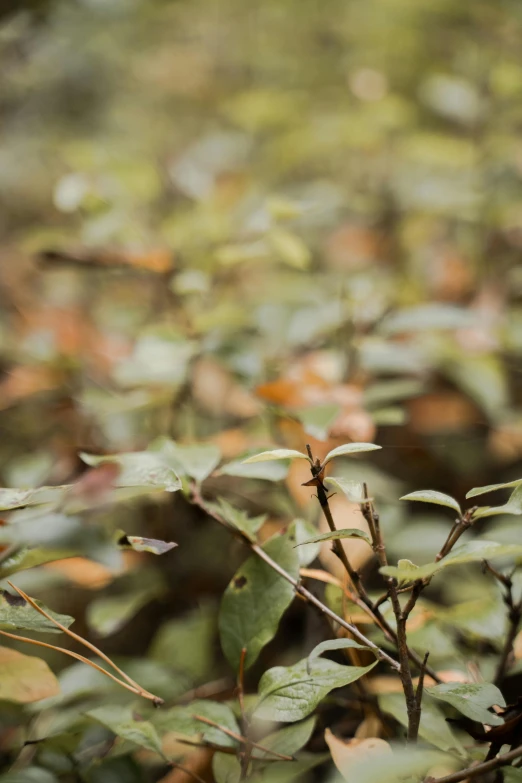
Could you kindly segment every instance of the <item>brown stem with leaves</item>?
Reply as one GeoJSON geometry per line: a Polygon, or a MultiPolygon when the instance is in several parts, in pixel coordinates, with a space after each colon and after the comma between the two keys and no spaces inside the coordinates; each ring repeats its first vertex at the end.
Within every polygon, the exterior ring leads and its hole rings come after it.
{"type": "Polygon", "coordinates": [[[253,542],[240,530],[231,525],[203,500],[197,486],[192,484],[192,502],[199,507],[209,516],[214,519],[245,544],[255,554],[284,579],[293,586],[296,592],[317,608],[320,612],[332,619],[351,634],[360,642],[371,649],[378,659],[387,663],[396,671],[400,671],[400,664],[372,641],[363,635],[356,626],[349,623],[330,609],[288,573],[259,546],[253,542]]]}
{"type": "MultiPolygon", "coordinates": [[[[371,601],[365,589],[359,573],[352,567],[346,554],[344,548],[339,540],[334,540],[333,544],[335,552],[343,564],[355,590],[375,623],[383,632],[388,639],[399,648],[399,641],[396,633],[383,616],[377,604],[371,601]]],[[[307,444],[306,448],[310,460],[313,479],[305,485],[313,485],[317,491],[317,496],[331,532],[337,531],[330,507],[326,490],[323,483],[323,471],[324,467],[318,459],[314,460],[310,445],[307,444]]],[[[420,668],[422,664],[420,657],[413,651],[407,648],[407,657],[420,668]]],[[[379,543],[373,546],[376,553],[386,554],[379,528],[379,543]]],[[[434,670],[429,669],[429,673],[436,683],[441,681],[434,670]]],[[[386,557],[383,563],[381,557],[380,562],[382,566],[387,564],[386,557]]],[[[366,503],[361,507],[364,515],[366,503]]],[[[375,515],[377,520],[378,529],[378,515],[375,515]]]]}
{"type": "MultiPolygon", "coordinates": [[[[414,588],[409,600],[403,608],[400,602],[398,582],[392,577],[386,579],[388,586],[388,592],[396,620],[397,630],[396,634],[399,659],[401,665],[400,676],[406,703],[408,721],[407,738],[409,742],[416,742],[420,723],[423,684],[427,663],[427,655],[425,656],[421,666],[419,682],[416,692],[413,684],[413,680],[409,662],[411,655],[407,641],[407,620],[416,603],[420,590],[414,588]]],[[[369,499],[367,485],[364,483],[364,496],[366,500],[361,506],[362,513],[368,524],[373,548],[381,567],[388,566],[386,550],[380,526],[380,519],[374,508],[372,501],[369,499]]]]}

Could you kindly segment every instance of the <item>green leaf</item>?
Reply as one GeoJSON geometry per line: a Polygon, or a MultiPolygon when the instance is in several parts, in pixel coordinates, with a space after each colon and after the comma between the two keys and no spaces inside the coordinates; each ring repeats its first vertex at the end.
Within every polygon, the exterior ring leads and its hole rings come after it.
{"type": "Polygon", "coordinates": [[[215,752],[212,761],[212,771],[215,779],[215,783],[239,783],[241,776],[241,765],[236,755],[227,753],[215,752]]]}
{"type": "Polygon", "coordinates": [[[290,667],[275,667],[267,671],[261,679],[259,686],[259,700],[254,713],[256,718],[273,721],[292,722],[300,720],[308,716],[331,690],[345,686],[355,681],[373,669],[377,662],[367,667],[353,667],[340,665],[330,661],[318,658],[314,665],[313,675],[307,673],[307,658],[290,667]]]}
{"type": "Polygon", "coordinates": [[[331,460],[340,456],[350,455],[363,452],[367,452],[381,449],[382,447],[378,445],[369,443],[348,443],[340,446],[330,451],[326,456],[323,462],[324,466],[331,460]]]}
{"type": "Polygon", "coordinates": [[[249,783],[302,783],[310,778],[307,773],[315,767],[328,761],[328,754],[304,754],[302,758],[293,762],[282,761],[265,764],[263,769],[254,773],[249,779],[249,783]]]}
{"type": "Polygon", "coordinates": [[[153,724],[146,720],[137,720],[133,717],[132,710],[128,707],[113,705],[107,705],[91,710],[86,714],[94,720],[102,724],[119,737],[138,745],[163,757],[161,741],[153,724]]]}
{"type": "Polygon", "coordinates": [[[256,534],[267,518],[267,514],[256,517],[249,517],[245,511],[238,509],[233,506],[226,500],[222,498],[218,498],[216,504],[209,504],[215,507],[219,514],[230,524],[245,534],[252,542],[256,542],[256,534]]]}
{"type": "Polygon", "coordinates": [[[332,403],[299,410],[296,414],[303,425],[305,432],[318,440],[323,441],[327,439],[330,427],[337,417],[341,409],[339,405],[332,403]]]}
{"type": "Polygon", "coordinates": [[[522,514],[522,486],[520,485],[515,487],[515,489],[506,503],[500,506],[494,507],[481,507],[475,510],[473,514],[474,519],[479,518],[503,514],[510,514],[518,516],[522,514]]]}
{"type": "Polygon", "coordinates": [[[140,552],[146,552],[158,555],[164,554],[174,548],[178,546],[178,544],[173,542],[166,542],[161,540],[145,538],[138,536],[130,536],[126,534],[123,534],[119,536],[117,543],[119,547],[123,549],[131,549],[140,552]]]}
{"type": "Polygon", "coordinates": [[[320,550],[320,544],[307,543],[307,539],[317,530],[311,522],[301,519],[295,519],[288,530],[295,536],[296,546],[300,547],[297,551],[298,558],[300,567],[306,567],[316,558],[320,550]]]}
{"type": "MultiPolygon", "coordinates": [[[[253,664],[264,646],[274,637],[283,614],[294,598],[295,590],[291,585],[256,555],[252,555],[241,567],[232,579],[223,596],[219,618],[219,624],[222,648],[231,665],[237,670],[239,665],[242,648],[247,648],[245,663],[247,668],[253,664]]],[[[298,577],[299,564],[297,554],[293,548],[295,537],[289,532],[284,535],[277,535],[266,543],[263,548],[281,567],[295,578],[298,577]]]]}
{"type": "Polygon", "coordinates": [[[0,579],[4,579],[11,575],[20,571],[35,567],[46,563],[71,557],[79,553],[75,550],[33,548],[25,547],[15,552],[0,565],[0,579]]]}
{"type": "Polygon", "coordinates": [[[442,329],[456,329],[469,327],[478,324],[478,316],[471,311],[451,305],[438,303],[425,304],[401,310],[386,317],[381,324],[380,331],[385,334],[390,335],[412,331],[442,329]]]}
{"type": "Polygon", "coordinates": [[[201,735],[204,742],[207,742],[225,747],[236,747],[238,743],[226,733],[197,719],[197,715],[204,717],[235,733],[240,733],[240,729],[232,709],[227,704],[206,700],[196,700],[187,705],[174,707],[158,713],[154,720],[154,724],[160,733],[169,732],[175,732],[190,737],[201,735]]]}
{"type": "Polygon", "coordinates": [[[162,594],[164,590],[159,583],[140,587],[136,587],[121,595],[102,597],[91,601],[87,607],[87,622],[90,628],[100,637],[105,637],[115,633],[123,627],[137,614],[140,609],[162,594]]]}
{"type": "Polygon", "coordinates": [[[401,583],[409,582],[419,579],[429,578],[439,571],[449,566],[473,562],[479,562],[485,559],[492,559],[498,557],[512,557],[517,559],[522,558],[522,545],[510,544],[501,544],[496,542],[484,540],[475,540],[454,548],[446,557],[439,561],[419,567],[407,560],[400,560],[397,567],[393,566],[387,566],[380,569],[382,574],[396,578],[401,583]]]}
{"type": "Polygon", "coordinates": [[[522,479],[518,479],[511,482],[490,485],[474,488],[466,494],[466,498],[470,499],[477,496],[501,489],[507,488],[511,488],[516,487],[522,484],[522,479]]]}
{"type": "Polygon", "coordinates": [[[441,774],[437,770],[451,768],[454,759],[446,753],[444,754],[424,748],[418,749],[411,747],[396,746],[392,748],[392,753],[386,752],[369,754],[354,760],[346,770],[345,780],[349,783],[417,783],[424,780],[425,776],[432,771],[436,774],[441,774]]]}
{"type": "Polygon", "coordinates": [[[278,258],[284,263],[292,267],[302,270],[307,269],[310,264],[311,256],[309,249],[299,237],[290,232],[280,228],[274,228],[269,233],[267,237],[273,250],[278,258]]]}
{"type": "Polygon", "coordinates": [[[350,502],[355,503],[362,503],[367,500],[364,496],[364,488],[362,482],[352,480],[342,477],[337,477],[329,476],[325,478],[324,482],[327,487],[332,487],[339,490],[344,493],[350,502]]]}
{"type": "Polygon", "coordinates": [[[46,486],[29,489],[0,489],[0,511],[11,510],[28,506],[35,506],[45,504],[54,504],[60,501],[73,485],[63,485],[59,486],[46,486]]]}
{"type": "MultiPolygon", "coordinates": [[[[419,732],[419,736],[442,751],[449,751],[454,749],[463,754],[464,750],[462,745],[453,732],[440,709],[434,701],[424,694],[419,732]]],[[[390,714],[404,727],[408,727],[408,717],[403,692],[399,693],[389,693],[378,696],[379,707],[384,712],[390,714]]]]}
{"type": "Polygon", "coordinates": [[[371,547],[372,543],[371,540],[367,533],[357,528],[351,528],[349,529],[341,529],[334,531],[330,531],[326,533],[318,535],[296,545],[297,546],[325,541],[352,538],[357,538],[365,540],[371,547]]]}
{"type": "Polygon", "coordinates": [[[81,459],[90,466],[96,466],[108,462],[115,463],[121,466],[121,472],[114,482],[116,487],[130,487],[143,486],[162,489],[171,492],[181,489],[181,481],[173,469],[166,464],[161,454],[148,451],[111,455],[105,455],[97,456],[84,453],[80,453],[81,459]]]}
{"type": "Polygon", "coordinates": [[[311,652],[308,657],[307,668],[308,673],[311,673],[313,663],[325,652],[342,649],[349,649],[370,650],[371,648],[360,644],[354,640],[350,639],[342,638],[341,639],[327,640],[317,645],[311,652]]]}
{"type": "Polygon", "coordinates": [[[217,475],[228,475],[242,478],[272,481],[279,481],[286,477],[289,468],[288,464],[277,462],[271,462],[250,464],[246,464],[242,461],[234,461],[222,466],[217,472],[217,475]]]}
{"type": "Polygon", "coordinates": [[[50,772],[40,767],[25,767],[24,769],[16,771],[11,771],[1,775],[0,779],[1,783],[58,783],[58,779],[50,772]]]}
{"type": "Polygon", "coordinates": [[[266,451],[250,457],[242,461],[244,464],[248,464],[267,461],[286,459],[309,459],[306,455],[296,450],[284,449],[275,449],[277,450],[266,451]]]}
{"type": "Polygon", "coordinates": [[[191,612],[166,622],[161,627],[155,636],[152,642],[149,655],[155,660],[168,664],[174,671],[183,673],[195,680],[199,680],[210,672],[215,659],[214,644],[217,628],[217,607],[213,602],[202,606],[191,612]]]}
{"type": "Polygon", "coordinates": [[[503,767],[503,779],[504,783],[522,783],[522,769],[516,768],[511,766],[503,767]]]}
{"type": "Polygon", "coordinates": [[[46,662],[38,657],[25,655],[15,650],[0,646],[0,700],[12,701],[25,704],[35,702],[56,695],[60,690],[58,681],[46,662]]]}
{"type": "Polygon", "coordinates": [[[163,457],[164,462],[178,474],[189,476],[200,482],[207,478],[217,466],[221,457],[221,450],[214,444],[195,444],[189,445],[179,444],[169,438],[160,438],[151,445],[151,450],[156,451],[163,457]]]}
{"type": "Polygon", "coordinates": [[[467,683],[452,682],[440,684],[426,689],[432,697],[448,703],[470,719],[485,724],[494,725],[502,725],[504,722],[502,718],[491,712],[487,709],[495,705],[505,708],[506,704],[501,691],[493,683],[467,683]]]}
{"type": "MultiPolygon", "coordinates": [[[[308,742],[313,732],[317,720],[316,716],[312,716],[305,720],[285,727],[264,737],[260,742],[264,748],[286,755],[292,756],[304,747],[308,742]]],[[[254,749],[252,758],[261,759],[274,758],[271,755],[260,750],[254,749]]]]}
{"type": "Polygon", "coordinates": [[[446,506],[455,510],[459,515],[462,513],[459,503],[452,497],[443,493],[433,490],[420,490],[407,494],[400,498],[402,500],[408,500],[429,503],[446,506]]]}
{"type": "MultiPolygon", "coordinates": [[[[49,620],[39,613],[27,602],[21,596],[10,593],[5,590],[0,590],[0,628],[7,631],[15,632],[20,630],[49,633],[62,633],[59,629],[49,620]]],[[[38,601],[36,601],[37,605],[42,607],[52,617],[67,628],[74,622],[74,618],[53,612],[38,601]]]]}

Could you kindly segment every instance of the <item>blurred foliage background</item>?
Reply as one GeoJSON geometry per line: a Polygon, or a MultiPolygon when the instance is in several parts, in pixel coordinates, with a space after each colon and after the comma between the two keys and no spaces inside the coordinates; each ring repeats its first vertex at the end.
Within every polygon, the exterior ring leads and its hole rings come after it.
{"type": "MultiPolygon", "coordinates": [[[[243,455],[273,444],[302,449],[308,441],[319,456],[341,442],[373,440],[384,447],[377,457],[343,466],[347,476],[365,478],[380,506],[391,553],[426,562],[447,530],[447,514],[408,508],[397,499],[409,489],[437,488],[462,500],[468,488],[521,477],[522,229],[522,6],[516,1],[328,0],[190,0],[85,0],[0,2],[0,300],[0,480],[6,489],[68,484],[86,469],[78,453],[105,454],[143,450],[158,437],[216,445],[223,466],[204,482],[206,495],[224,497],[253,515],[268,514],[261,533],[266,538],[298,515],[314,523],[318,515],[300,468],[264,467],[261,475],[236,464],[243,455]]],[[[87,511],[74,545],[79,557],[21,571],[15,582],[78,620],[75,627],[172,700],[209,681],[233,688],[215,633],[216,602],[245,552],[176,493],[87,511]],[[180,546],[162,557],[112,551],[108,530],[177,541],[180,546]]],[[[469,634],[487,658],[492,616],[499,617],[490,586],[473,573],[459,582],[458,599],[490,600],[469,634]]],[[[317,634],[298,605],[285,618],[281,635],[266,649],[251,681],[285,649],[317,634]]],[[[63,545],[64,528],[43,517],[17,534],[24,545],[63,545]]],[[[90,684],[77,673],[62,676],[64,711],[90,684]]],[[[496,540],[519,540],[515,522],[495,517],[496,540]]],[[[456,597],[456,580],[449,575],[435,597],[444,604],[456,597]]],[[[432,656],[455,669],[455,649],[448,643],[432,656]]],[[[119,772],[119,780],[141,780],[134,767],[119,772]]],[[[324,568],[337,568],[327,548],[321,555],[324,568]]],[[[7,710],[4,728],[24,720],[7,710]]],[[[447,628],[464,626],[447,610],[447,628]]],[[[352,551],[362,568],[366,555],[354,545],[352,551]]],[[[62,658],[48,656],[55,670],[65,666],[62,658]]]]}

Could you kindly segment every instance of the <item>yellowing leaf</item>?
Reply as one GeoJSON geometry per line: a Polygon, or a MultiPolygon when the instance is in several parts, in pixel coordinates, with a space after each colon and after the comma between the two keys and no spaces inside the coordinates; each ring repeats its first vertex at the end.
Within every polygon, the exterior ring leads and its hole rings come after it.
{"type": "Polygon", "coordinates": [[[15,650],[0,646],[0,699],[20,703],[32,703],[58,694],[60,690],[58,682],[55,676],[49,668],[46,662],[38,657],[25,655],[15,650]]]}
{"type": "Polygon", "coordinates": [[[378,738],[342,740],[333,735],[330,729],[325,729],[325,740],[330,750],[335,765],[346,781],[350,781],[350,773],[354,766],[370,756],[376,756],[391,755],[392,751],[390,744],[384,740],[378,738]]]}

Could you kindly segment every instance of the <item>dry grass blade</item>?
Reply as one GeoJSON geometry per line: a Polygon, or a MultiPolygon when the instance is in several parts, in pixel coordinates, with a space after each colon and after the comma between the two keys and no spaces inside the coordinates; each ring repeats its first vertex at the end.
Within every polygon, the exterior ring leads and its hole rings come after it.
{"type": "MultiPolygon", "coordinates": [[[[68,629],[43,609],[36,604],[36,602],[21,589],[8,580],[9,586],[14,590],[39,613],[70,637],[89,649],[112,667],[131,687],[130,689],[139,695],[152,701],[158,705],[163,703],[162,699],[149,692],[144,689],[124,672],[106,655],[94,645],[68,629]]],[[[80,659],[92,666],[107,674],[107,672],[83,656],[79,656],[80,659]]],[[[63,648],[54,648],[76,657],[78,654],[71,653],[63,648]]],[[[128,687],[118,679],[113,677],[118,682],[125,687],[128,687]]],[[[24,641],[30,641],[21,636],[24,641]]]]}

